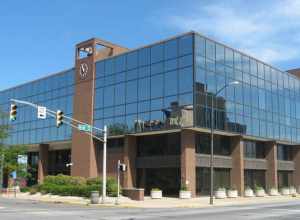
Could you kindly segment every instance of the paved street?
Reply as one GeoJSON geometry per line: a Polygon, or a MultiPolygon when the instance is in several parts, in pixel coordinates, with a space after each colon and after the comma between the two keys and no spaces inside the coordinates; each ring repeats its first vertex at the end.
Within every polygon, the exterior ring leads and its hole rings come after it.
{"type": "Polygon", "coordinates": [[[81,220],[83,219],[94,220],[117,219],[129,220],[138,219],[206,219],[239,220],[244,219],[248,220],[257,219],[272,219],[291,220],[300,219],[300,201],[289,202],[272,204],[224,207],[206,208],[197,209],[193,208],[187,209],[182,208],[172,209],[145,209],[123,208],[103,208],[87,206],[80,206],[60,204],[44,203],[39,203],[31,201],[8,199],[0,198],[0,220],[15,220],[56,219],[54,220],[63,219],[81,220]]]}

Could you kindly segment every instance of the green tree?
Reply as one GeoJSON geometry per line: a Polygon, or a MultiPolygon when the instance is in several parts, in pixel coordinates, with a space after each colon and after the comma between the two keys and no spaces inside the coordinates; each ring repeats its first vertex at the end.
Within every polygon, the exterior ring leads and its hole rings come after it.
{"type": "MultiPolygon", "coordinates": [[[[18,164],[18,156],[21,155],[25,155],[26,153],[26,147],[21,145],[16,145],[10,146],[5,144],[4,141],[9,135],[10,126],[4,123],[3,124],[5,117],[8,117],[8,115],[4,113],[0,110],[0,166],[2,165],[3,170],[2,170],[4,175],[10,174],[11,172],[15,171],[17,172],[17,176],[25,178],[29,176],[28,172],[27,174],[26,164],[18,164]],[[4,158],[3,162],[1,160],[4,158]]],[[[1,170],[0,173],[1,175],[1,170]]]]}

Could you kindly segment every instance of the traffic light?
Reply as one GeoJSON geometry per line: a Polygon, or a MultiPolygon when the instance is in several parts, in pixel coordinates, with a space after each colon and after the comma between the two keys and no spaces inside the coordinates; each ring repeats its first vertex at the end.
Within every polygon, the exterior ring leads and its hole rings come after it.
{"type": "Polygon", "coordinates": [[[63,124],[64,113],[60,110],[57,110],[56,115],[56,126],[59,127],[63,124]]]}
{"type": "Polygon", "coordinates": [[[16,120],[17,112],[17,105],[15,104],[11,104],[10,111],[10,121],[15,121],[16,120]]]}

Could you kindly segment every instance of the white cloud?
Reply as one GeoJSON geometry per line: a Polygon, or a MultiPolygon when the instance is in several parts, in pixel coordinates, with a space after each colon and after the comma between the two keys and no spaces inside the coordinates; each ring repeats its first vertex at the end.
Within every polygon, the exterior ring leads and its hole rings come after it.
{"type": "Polygon", "coordinates": [[[236,1],[230,5],[228,2],[221,2],[211,1],[211,3],[198,5],[191,10],[188,14],[180,15],[171,15],[167,16],[167,24],[183,31],[194,30],[209,36],[228,45],[241,50],[266,62],[270,62],[275,64],[281,62],[295,59],[300,57],[299,41],[300,31],[300,1],[296,0],[288,0],[282,1],[279,0],[275,1],[267,1],[262,5],[258,5],[246,1],[238,2],[236,1]]]}

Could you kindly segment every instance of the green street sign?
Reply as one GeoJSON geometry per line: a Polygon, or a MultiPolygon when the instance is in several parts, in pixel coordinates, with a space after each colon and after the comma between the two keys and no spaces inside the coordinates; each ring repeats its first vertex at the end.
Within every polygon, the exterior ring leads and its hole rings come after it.
{"type": "Polygon", "coordinates": [[[92,131],[92,127],[90,125],[80,124],[79,123],[78,128],[80,131],[91,132],[92,131]]]}

